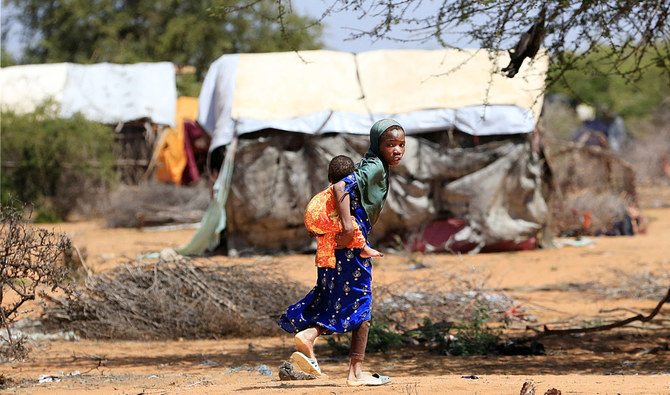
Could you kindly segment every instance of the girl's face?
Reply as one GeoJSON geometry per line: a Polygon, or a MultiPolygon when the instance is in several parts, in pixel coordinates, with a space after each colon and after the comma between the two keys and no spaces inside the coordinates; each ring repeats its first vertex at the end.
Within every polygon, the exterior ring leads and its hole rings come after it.
{"type": "Polygon", "coordinates": [[[380,148],[381,158],[390,166],[395,166],[399,164],[405,152],[405,135],[403,130],[397,128],[388,130],[383,133],[380,139],[380,148]]]}

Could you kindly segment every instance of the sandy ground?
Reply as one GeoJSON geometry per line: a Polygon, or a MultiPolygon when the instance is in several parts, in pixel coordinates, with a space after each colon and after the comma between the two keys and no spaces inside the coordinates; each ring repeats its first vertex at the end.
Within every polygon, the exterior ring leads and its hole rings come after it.
{"type": "MultiPolygon", "coordinates": [[[[76,341],[55,340],[35,342],[29,361],[0,365],[0,373],[14,382],[5,393],[37,394],[46,393],[162,394],[185,393],[208,394],[346,394],[355,393],[444,394],[518,394],[524,382],[531,381],[540,395],[554,387],[564,394],[670,394],[670,307],[666,304],[653,322],[645,324],[637,322],[628,328],[577,336],[549,337],[542,340],[548,353],[538,356],[488,356],[466,357],[440,356],[418,347],[405,347],[385,353],[368,354],[365,365],[369,370],[392,376],[394,382],[383,387],[351,388],[344,386],[348,362],[341,357],[332,357],[327,347],[316,347],[327,380],[279,382],[276,369],[293,351],[292,336],[219,340],[141,342],[80,340],[76,341]],[[52,375],[61,381],[38,383],[41,375],[52,375]],[[478,379],[463,378],[473,375],[478,379]]],[[[648,314],[661,299],[610,299],[589,290],[561,289],[563,284],[596,281],[608,284],[619,284],[625,276],[648,272],[665,275],[670,272],[670,208],[645,208],[643,212],[649,221],[647,233],[631,237],[594,238],[589,246],[523,252],[468,255],[390,255],[377,262],[374,271],[374,284],[388,284],[400,280],[419,282],[443,271],[487,278],[490,286],[505,289],[529,313],[537,318],[536,324],[563,322],[581,323],[601,317],[627,318],[638,312],[648,314]],[[420,262],[425,268],[412,270],[420,262]]],[[[57,225],[56,230],[67,233],[86,256],[87,265],[96,272],[102,272],[142,253],[185,244],[194,233],[193,229],[160,232],[123,229],[105,229],[103,223],[92,221],[57,225]]],[[[259,260],[272,259],[285,266],[308,291],[314,280],[313,256],[297,256],[236,258],[220,257],[201,258],[219,264],[253,264],[259,260]]],[[[648,190],[650,206],[662,206],[667,196],[648,190]]]]}

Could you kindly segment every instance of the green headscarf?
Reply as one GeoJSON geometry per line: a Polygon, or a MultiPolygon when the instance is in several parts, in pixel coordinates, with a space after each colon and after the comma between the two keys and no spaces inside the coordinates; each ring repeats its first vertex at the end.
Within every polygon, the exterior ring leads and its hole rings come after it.
{"type": "Polygon", "coordinates": [[[389,166],[381,159],[380,144],[381,135],[388,129],[393,126],[403,127],[393,119],[382,119],[374,124],[370,131],[370,145],[369,150],[358,164],[354,173],[356,178],[361,199],[361,203],[367,215],[371,225],[374,225],[379,217],[387,196],[389,187],[389,166]]]}

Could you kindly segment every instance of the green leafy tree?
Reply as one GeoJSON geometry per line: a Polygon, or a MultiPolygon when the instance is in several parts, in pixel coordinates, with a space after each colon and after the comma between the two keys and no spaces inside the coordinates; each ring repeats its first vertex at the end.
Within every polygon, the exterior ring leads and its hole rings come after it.
{"type": "Polygon", "coordinates": [[[87,64],[99,62],[128,63],[147,61],[169,61],[179,65],[194,65],[199,80],[211,62],[224,53],[320,49],[321,27],[313,26],[313,20],[294,14],[279,18],[280,8],[273,0],[252,1],[224,0],[184,1],[162,0],[5,0],[17,10],[15,20],[7,20],[7,29],[12,29],[12,23],[21,23],[24,36],[29,37],[22,60],[29,63],[72,62],[87,64]]]}
{"type": "Polygon", "coordinates": [[[65,219],[71,211],[77,209],[78,204],[97,196],[98,191],[106,191],[115,180],[113,146],[113,135],[107,126],[87,120],[79,113],[68,119],[57,118],[54,108],[46,104],[35,112],[21,115],[4,110],[0,115],[2,135],[1,155],[2,159],[1,186],[1,201],[3,205],[12,205],[14,199],[35,205],[37,210],[36,222],[51,222],[65,219]]]}
{"type": "Polygon", "coordinates": [[[4,49],[2,49],[0,55],[0,67],[6,67],[15,65],[15,62],[12,56],[4,49]]]}
{"type": "MultiPolygon", "coordinates": [[[[654,57],[650,54],[645,55],[638,63],[631,57],[620,64],[620,70],[631,69],[638,66],[645,69],[635,80],[631,81],[623,75],[609,73],[608,68],[614,60],[607,56],[607,49],[600,49],[580,57],[575,56],[575,63],[576,69],[560,72],[556,70],[552,72],[561,75],[550,75],[558,82],[550,89],[550,93],[559,93],[574,98],[579,101],[590,104],[600,109],[605,109],[616,113],[627,119],[645,116],[660,105],[666,97],[670,97],[670,74],[664,73],[662,69],[654,66],[654,57]]],[[[670,51],[664,55],[670,58],[670,51]]]]}

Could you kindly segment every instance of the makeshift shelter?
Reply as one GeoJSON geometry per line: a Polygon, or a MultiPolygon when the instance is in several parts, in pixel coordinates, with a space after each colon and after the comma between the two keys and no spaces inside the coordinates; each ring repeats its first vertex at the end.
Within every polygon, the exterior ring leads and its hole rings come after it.
{"type": "Polygon", "coordinates": [[[66,118],[80,112],[86,119],[114,126],[120,149],[118,164],[124,180],[134,182],[139,180],[149,163],[153,142],[160,129],[167,126],[174,126],[176,101],[177,97],[174,64],[167,62],[158,63],[116,64],[103,63],[88,65],[68,63],[20,65],[0,69],[0,84],[2,91],[0,98],[0,108],[18,113],[31,113],[39,106],[49,102],[56,106],[59,116],[66,118]]]}
{"type": "Polygon", "coordinates": [[[40,105],[49,99],[58,106],[60,116],[68,117],[78,112],[84,115],[89,120],[107,124],[114,124],[141,119],[148,119],[155,124],[174,126],[175,116],[176,91],[174,66],[168,62],[159,63],[115,64],[104,63],[88,65],[65,63],[22,65],[0,68],[0,84],[2,88],[0,99],[0,107],[20,113],[33,112],[40,105]]]}
{"type": "Polygon", "coordinates": [[[226,145],[226,160],[217,182],[219,199],[214,199],[207,216],[193,240],[180,252],[198,254],[217,245],[218,235],[225,227],[228,249],[264,251],[305,250],[314,246],[302,222],[304,208],[313,194],[327,185],[326,170],[330,157],[345,153],[357,161],[367,149],[369,128],[377,119],[390,117],[400,121],[407,133],[407,152],[400,166],[392,169],[390,195],[371,236],[372,242],[401,240],[412,248],[426,250],[462,249],[476,252],[488,247],[521,248],[534,245],[534,237],[547,224],[549,214],[543,193],[542,162],[530,139],[541,111],[547,62],[545,53],[526,63],[512,80],[499,73],[509,60],[508,54],[477,50],[383,50],[356,54],[324,51],[224,55],[211,65],[200,92],[198,121],[212,137],[211,151],[226,145]]]}

